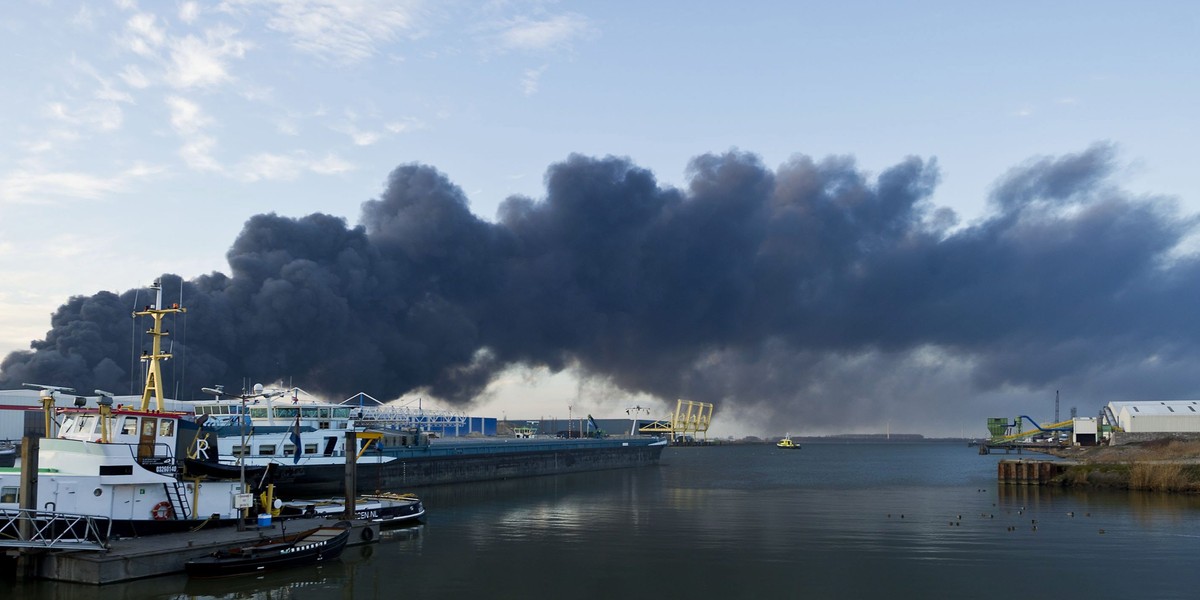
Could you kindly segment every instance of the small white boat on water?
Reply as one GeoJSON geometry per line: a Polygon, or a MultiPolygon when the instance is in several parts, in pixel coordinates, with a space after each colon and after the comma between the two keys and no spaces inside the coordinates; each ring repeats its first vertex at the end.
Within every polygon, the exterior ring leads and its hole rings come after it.
{"type": "MultiPolygon", "coordinates": [[[[372,521],[384,526],[398,526],[418,523],[425,513],[423,503],[415,494],[378,493],[359,496],[355,498],[355,518],[372,521]]],[[[279,505],[279,514],[280,518],[301,517],[322,517],[339,519],[344,517],[345,499],[331,499],[283,501],[279,505]]]]}

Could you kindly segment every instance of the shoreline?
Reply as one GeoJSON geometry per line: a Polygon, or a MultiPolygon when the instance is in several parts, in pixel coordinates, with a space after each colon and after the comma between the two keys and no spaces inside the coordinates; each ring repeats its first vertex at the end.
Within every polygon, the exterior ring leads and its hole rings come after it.
{"type": "Polygon", "coordinates": [[[1200,441],[1155,440],[1114,446],[1068,447],[1044,450],[1045,454],[1059,458],[1063,466],[1060,472],[1037,484],[1073,488],[1168,492],[1173,493],[1200,493],[1200,441]]]}

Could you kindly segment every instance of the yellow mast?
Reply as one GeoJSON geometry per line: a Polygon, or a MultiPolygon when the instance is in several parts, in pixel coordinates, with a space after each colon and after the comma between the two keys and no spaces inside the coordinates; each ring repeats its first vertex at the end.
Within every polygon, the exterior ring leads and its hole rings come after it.
{"type": "Polygon", "coordinates": [[[156,411],[164,411],[164,399],[161,374],[160,361],[171,358],[172,354],[161,352],[161,340],[170,333],[162,329],[162,320],[165,315],[187,311],[176,303],[169,308],[162,308],[162,290],[161,281],[156,279],[150,288],[156,291],[155,304],[132,314],[135,318],[139,316],[150,316],[153,320],[153,327],[146,332],[152,337],[152,350],[148,353],[143,353],[141,360],[148,363],[146,380],[142,396],[141,411],[148,411],[151,396],[156,397],[156,411]]]}

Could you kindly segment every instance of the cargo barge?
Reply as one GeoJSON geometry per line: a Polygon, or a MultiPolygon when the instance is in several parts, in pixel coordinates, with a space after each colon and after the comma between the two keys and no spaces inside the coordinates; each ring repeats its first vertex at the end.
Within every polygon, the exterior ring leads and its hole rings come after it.
{"type": "MultiPolygon", "coordinates": [[[[357,492],[396,491],[431,485],[493,480],[643,466],[657,463],[668,441],[656,438],[623,437],[597,439],[509,438],[436,440],[424,446],[408,448],[382,446],[373,453],[369,451],[360,456],[355,464],[357,492]]],[[[343,460],[312,464],[291,464],[287,461],[274,461],[265,480],[275,485],[276,493],[282,497],[308,497],[344,493],[346,466],[343,460]]]]}

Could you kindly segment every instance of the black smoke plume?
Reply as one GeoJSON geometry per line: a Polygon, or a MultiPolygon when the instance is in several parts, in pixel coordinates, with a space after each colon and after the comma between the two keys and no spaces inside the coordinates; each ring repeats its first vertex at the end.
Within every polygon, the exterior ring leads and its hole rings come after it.
{"type": "MultiPolygon", "coordinates": [[[[164,275],[168,296],[181,292],[189,313],[173,323],[174,365],[168,375],[181,397],[196,397],[201,386],[281,379],[336,398],[364,391],[381,398],[420,389],[451,402],[470,402],[502,370],[519,365],[573,370],[621,389],[669,400],[680,397],[778,414],[801,412],[811,425],[862,420],[883,407],[970,403],[970,393],[1068,388],[1097,398],[1178,397],[1196,390],[1192,366],[1200,356],[1200,261],[1184,249],[1197,224],[1166,198],[1133,196],[1112,182],[1116,164],[1113,148],[1099,144],[1079,154],[1034,160],[1008,171],[992,189],[987,217],[967,225],[929,200],[939,178],[935,162],[911,158],[871,177],[848,158],[794,158],[772,172],[750,153],[707,154],[691,161],[687,190],[660,186],[652,173],[623,159],[574,156],[548,169],[545,199],[508,198],[493,224],[471,214],[465,194],[434,168],[407,164],[391,172],[383,195],[364,203],[358,227],[323,213],[296,219],[270,214],[251,217],[227,254],[231,274],[214,273],[186,281],[164,275]]],[[[72,298],[53,315],[48,336],[0,363],[0,389],[31,381],[89,390],[138,388],[141,377],[131,341],[130,309],[149,302],[146,290],[72,298]]]]}

